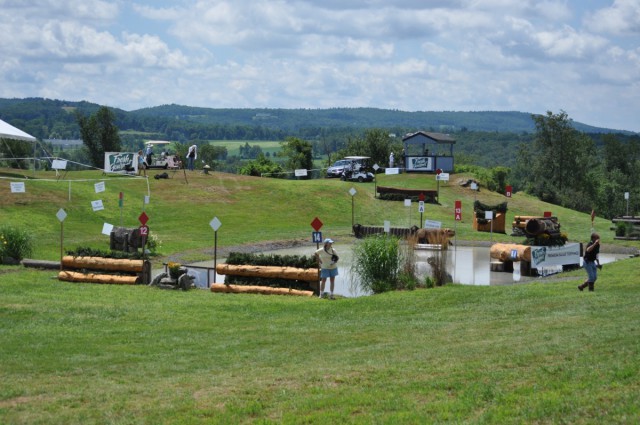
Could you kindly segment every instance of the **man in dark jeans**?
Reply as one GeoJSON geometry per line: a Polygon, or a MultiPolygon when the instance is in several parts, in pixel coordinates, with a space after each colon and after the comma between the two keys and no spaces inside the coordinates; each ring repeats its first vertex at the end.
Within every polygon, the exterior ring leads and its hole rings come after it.
{"type": "Polygon", "coordinates": [[[596,233],[592,233],[590,241],[587,245],[583,259],[584,261],[584,267],[587,273],[587,277],[583,284],[577,287],[581,291],[588,286],[590,291],[594,291],[594,286],[597,279],[597,265],[596,260],[597,260],[600,248],[600,236],[596,233]]]}

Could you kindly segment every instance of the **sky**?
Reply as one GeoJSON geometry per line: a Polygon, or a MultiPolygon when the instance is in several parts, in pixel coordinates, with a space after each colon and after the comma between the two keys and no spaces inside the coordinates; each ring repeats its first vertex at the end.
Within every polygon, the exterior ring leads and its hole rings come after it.
{"type": "Polygon", "coordinates": [[[573,120],[595,126],[640,132],[640,0],[190,0],[0,0],[0,98],[39,97],[72,101],[86,101],[127,110],[170,104],[218,108],[302,108],[369,107],[410,111],[516,111],[539,114],[564,111],[573,120]]]}

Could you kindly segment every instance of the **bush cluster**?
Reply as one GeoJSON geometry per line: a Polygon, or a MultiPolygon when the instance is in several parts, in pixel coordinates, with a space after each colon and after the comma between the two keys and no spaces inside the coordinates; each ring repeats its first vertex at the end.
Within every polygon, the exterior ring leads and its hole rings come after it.
{"type": "Polygon", "coordinates": [[[34,247],[34,238],[28,231],[11,226],[2,226],[0,229],[0,263],[10,259],[17,261],[19,261],[32,255],[34,247]]]}

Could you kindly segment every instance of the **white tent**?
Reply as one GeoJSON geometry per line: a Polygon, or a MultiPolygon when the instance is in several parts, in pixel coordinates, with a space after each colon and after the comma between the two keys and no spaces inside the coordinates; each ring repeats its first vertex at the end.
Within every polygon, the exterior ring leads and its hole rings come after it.
{"type": "Polygon", "coordinates": [[[17,128],[12,126],[4,121],[0,119],[0,138],[13,139],[27,141],[31,142],[35,142],[36,138],[21,130],[17,128]]]}

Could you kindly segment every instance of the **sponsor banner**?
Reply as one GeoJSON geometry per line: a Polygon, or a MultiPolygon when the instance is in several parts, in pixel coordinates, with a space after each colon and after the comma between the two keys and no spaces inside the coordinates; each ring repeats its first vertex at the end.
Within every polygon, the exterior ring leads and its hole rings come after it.
{"type": "Polygon", "coordinates": [[[429,171],[433,171],[433,157],[409,157],[407,163],[407,169],[410,170],[429,171]]]}
{"type": "Polygon", "coordinates": [[[104,172],[108,172],[123,173],[127,172],[136,173],[138,168],[137,159],[137,153],[131,152],[105,152],[104,172]]]}
{"type": "Polygon", "coordinates": [[[531,246],[531,267],[535,268],[564,265],[576,264],[580,264],[580,243],[570,243],[563,246],[551,246],[549,247],[531,246]]]}

